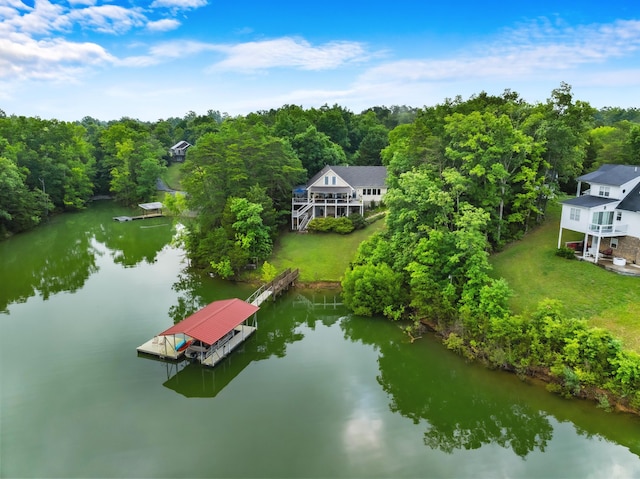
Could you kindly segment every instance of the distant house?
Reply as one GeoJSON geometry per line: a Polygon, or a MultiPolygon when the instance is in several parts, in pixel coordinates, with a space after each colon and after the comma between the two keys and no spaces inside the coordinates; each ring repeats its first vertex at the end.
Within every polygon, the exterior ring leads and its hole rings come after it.
{"type": "Polygon", "coordinates": [[[325,166],[322,170],[312,177],[306,184],[296,188],[293,192],[291,218],[291,229],[301,231],[305,230],[311,219],[321,217],[334,217],[349,216],[356,213],[364,215],[365,209],[381,202],[387,192],[386,179],[387,174],[386,167],[380,166],[325,166]]]}
{"type": "Polygon", "coordinates": [[[184,140],[177,143],[171,147],[169,152],[174,162],[184,162],[186,156],[186,152],[188,148],[193,146],[184,140]]]}
{"type": "Polygon", "coordinates": [[[578,249],[584,259],[596,262],[603,253],[640,265],[640,166],[605,164],[595,171],[584,175],[578,178],[577,196],[563,202],[558,244],[560,248],[564,229],[584,233],[584,240],[578,244],[578,249]],[[581,193],[582,183],[588,183],[590,188],[581,193]]]}

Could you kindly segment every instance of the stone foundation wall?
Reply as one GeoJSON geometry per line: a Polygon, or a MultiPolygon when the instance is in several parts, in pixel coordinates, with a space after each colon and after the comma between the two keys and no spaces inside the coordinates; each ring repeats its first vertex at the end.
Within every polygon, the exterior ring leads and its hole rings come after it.
{"type": "Polygon", "coordinates": [[[613,249],[613,255],[617,257],[621,257],[626,259],[628,263],[640,264],[640,239],[638,238],[626,236],[627,237],[620,237],[618,240],[618,244],[617,248],[613,249]]]}

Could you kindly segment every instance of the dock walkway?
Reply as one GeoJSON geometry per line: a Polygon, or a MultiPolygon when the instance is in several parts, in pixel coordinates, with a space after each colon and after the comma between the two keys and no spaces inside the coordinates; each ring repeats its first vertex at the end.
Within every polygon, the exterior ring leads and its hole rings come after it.
{"type": "Polygon", "coordinates": [[[257,289],[246,301],[251,304],[258,307],[270,297],[276,298],[280,294],[294,284],[299,275],[299,269],[292,270],[290,267],[270,282],[257,289]]]}

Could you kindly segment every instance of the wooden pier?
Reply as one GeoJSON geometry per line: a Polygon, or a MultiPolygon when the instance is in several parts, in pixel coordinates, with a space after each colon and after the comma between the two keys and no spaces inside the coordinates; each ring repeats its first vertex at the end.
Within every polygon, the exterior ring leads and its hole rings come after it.
{"type": "Polygon", "coordinates": [[[160,202],[153,202],[149,203],[144,203],[137,205],[145,212],[141,215],[133,216],[119,216],[113,217],[114,220],[120,222],[124,222],[152,218],[163,217],[164,215],[162,211],[164,205],[160,202]]]}
{"type": "Polygon", "coordinates": [[[290,267],[270,282],[264,285],[254,292],[246,301],[246,302],[258,307],[271,296],[274,300],[277,296],[294,284],[299,275],[299,269],[292,270],[290,267]]]}
{"type": "Polygon", "coordinates": [[[124,222],[138,220],[162,217],[165,215],[161,213],[158,214],[152,214],[133,216],[119,216],[113,217],[114,220],[120,222],[124,222]]]}

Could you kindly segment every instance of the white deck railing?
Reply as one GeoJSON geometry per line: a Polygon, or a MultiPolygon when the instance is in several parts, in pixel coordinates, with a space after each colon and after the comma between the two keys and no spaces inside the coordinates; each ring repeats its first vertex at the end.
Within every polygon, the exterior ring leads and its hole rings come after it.
{"type": "Polygon", "coordinates": [[[622,225],[616,224],[603,225],[590,223],[589,226],[589,232],[595,235],[600,236],[611,236],[626,235],[628,228],[627,224],[622,225]]]}

